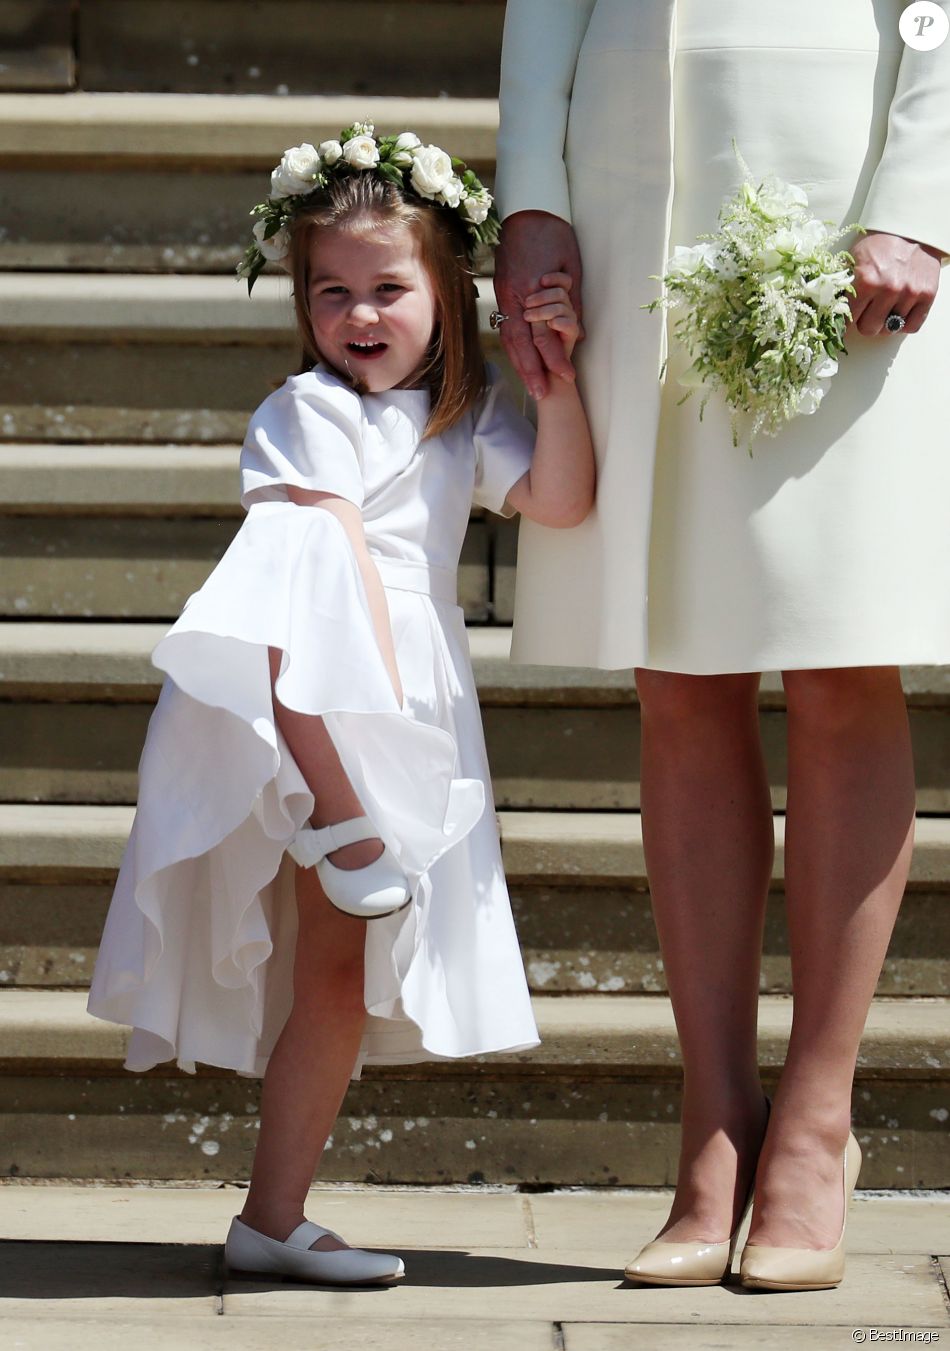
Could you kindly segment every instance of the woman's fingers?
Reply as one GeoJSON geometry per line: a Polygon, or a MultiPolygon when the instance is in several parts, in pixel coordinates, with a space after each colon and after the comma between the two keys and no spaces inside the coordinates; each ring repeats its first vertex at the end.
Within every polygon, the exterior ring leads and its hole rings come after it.
{"type": "Polygon", "coordinates": [[[851,322],[864,337],[888,334],[886,322],[890,314],[898,314],[906,320],[904,333],[916,333],[924,323],[937,292],[940,278],[940,256],[935,250],[898,236],[871,233],[857,241],[852,250],[855,260],[855,296],[851,304],[851,322]]]}

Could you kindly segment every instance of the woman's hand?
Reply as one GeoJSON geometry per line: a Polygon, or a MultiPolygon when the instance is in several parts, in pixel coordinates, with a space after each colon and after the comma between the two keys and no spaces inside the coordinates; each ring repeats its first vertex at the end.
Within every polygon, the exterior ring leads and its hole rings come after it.
{"type": "MultiPolygon", "coordinates": [[[[555,272],[542,275],[539,281],[543,289],[526,296],[523,318],[532,328],[536,344],[538,331],[542,326],[559,336],[565,358],[570,359],[574,348],[581,336],[580,321],[571,300],[570,292],[573,285],[573,278],[567,272],[555,272]]],[[[564,375],[560,378],[574,379],[573,366],[570,375],[564,375]]]]}
{"type": "Polygon", "coordinates": [[[935,298],[940,278],[942,254],[936,249],[898,236],[877,232],[870,232],[857,240],[851,250],[855,260],[855,296],[851,302],[852,322],[863,336],[873,336],[887,332],[884,326],[889,313],[897,313],[907,321],[903,333],[915,334],[924,323],[935,298]]]}
{"type": "Polygon", "coordinates": [[[544,323],[530,325],[524,318],[528,297],[538,292],[546,275],[563,272],[571,279],[580,335],[581,261],[572,226],[561,218],[545,212],[525,211],[515,213],[504,222],[496,256],[495,289],[499,310],[508,317],[499,330],[507,354],[529,392],[535,400],[543,399],[549,388],[549,372],[573,381],[574,371],[559,334],[544,323]]]}

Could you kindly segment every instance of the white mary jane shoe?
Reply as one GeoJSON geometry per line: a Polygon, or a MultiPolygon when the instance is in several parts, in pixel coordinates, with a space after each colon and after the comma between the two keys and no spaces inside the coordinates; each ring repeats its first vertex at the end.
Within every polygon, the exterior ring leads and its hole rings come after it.
{"type": "Polygon", "coordinates": [[[349,870],[338,868],[328,861],[327,855],[348,845],[378,837],[378,832],[367,817],[363,816],[318,829],[302,827],[287,848],[293,859],[302,867],[315,867],[322,887],[329,901],[337,908],[350,915],[367,920],[387,916],[404,908],[412,899],[405,874],[388,848],[373,862],[363,867],[349,870]]]}
{"type": "Polygon", "coordinates": [[[225,1245],[225,1256],[228,1268],[233,1271],[268,1274],[279,1274],[301,1280],[324,1284],[345,1285],[389,1284],[402,1279],[405,1273],[404,1263],[397,1256],[358,1249],[312,1250],[310,1245],[326,1234],[341,1241],[338,1235],[310,1221],[303,1221],[283,1242],[269,1238],[233,1217],[225,1245]]]}

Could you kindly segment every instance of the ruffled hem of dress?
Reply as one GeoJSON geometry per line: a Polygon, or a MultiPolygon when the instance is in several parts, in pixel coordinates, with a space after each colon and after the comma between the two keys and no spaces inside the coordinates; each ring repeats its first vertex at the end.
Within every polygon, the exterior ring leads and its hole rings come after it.
{"type": "MultiPolygon", "coordinates": [[[[271,502],[253,507],[223,560],[154,652],[152,661],[169,676],[151,724],[140,766],[139,806],[105,930],[87,1007],[92,1015],[133,1027],[125,1068],[141,1071],[172,1057],[187,1071],[198,1061],[260,1076],[291,1005],[273,986],[291,986],[284,942],[283,970],[264,974],[275,953],[275,931],[293,908],[292,866],[280,869],[287,845],[312,812],[313,798],[274,721],[267,649],[284,652],[275,690],[284,706],[324,719],[354,790],[379,834],[400,861],[413,889],[413,903],[399,915],[373,922],[390,930],[390,961],[367,972],[366,1005],[372,1015],[411,1020],[424,1053],[436,1057],[467,1040],[458,1028],[431,1033],[411,996],[431,892],[428,869],[472,830],[484,812],[485,790],[480,780],[457,777],[457,746],[448,731],[418,721],[399,707],[377,645],[359,570],[342,525],[329,511],[271,502]]],[[[480,1046],[447,1054],[478,1054],[480,1046]]]]}

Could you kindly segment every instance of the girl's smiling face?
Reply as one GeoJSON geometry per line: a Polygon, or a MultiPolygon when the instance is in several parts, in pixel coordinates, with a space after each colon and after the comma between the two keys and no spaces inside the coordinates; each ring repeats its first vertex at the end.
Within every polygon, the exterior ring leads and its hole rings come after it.
{"type": "Polygon", "coordinates": [[[433,286],[409,227],[394,223],[364,234],[338,227],[315,230],[309,248],[309,309],[314,340],[321,357],[339,371],[348,371],[368,392],[375,393],[398,387],[411,387],[422,371],[435,327],[437,306],[433,286]]]}

